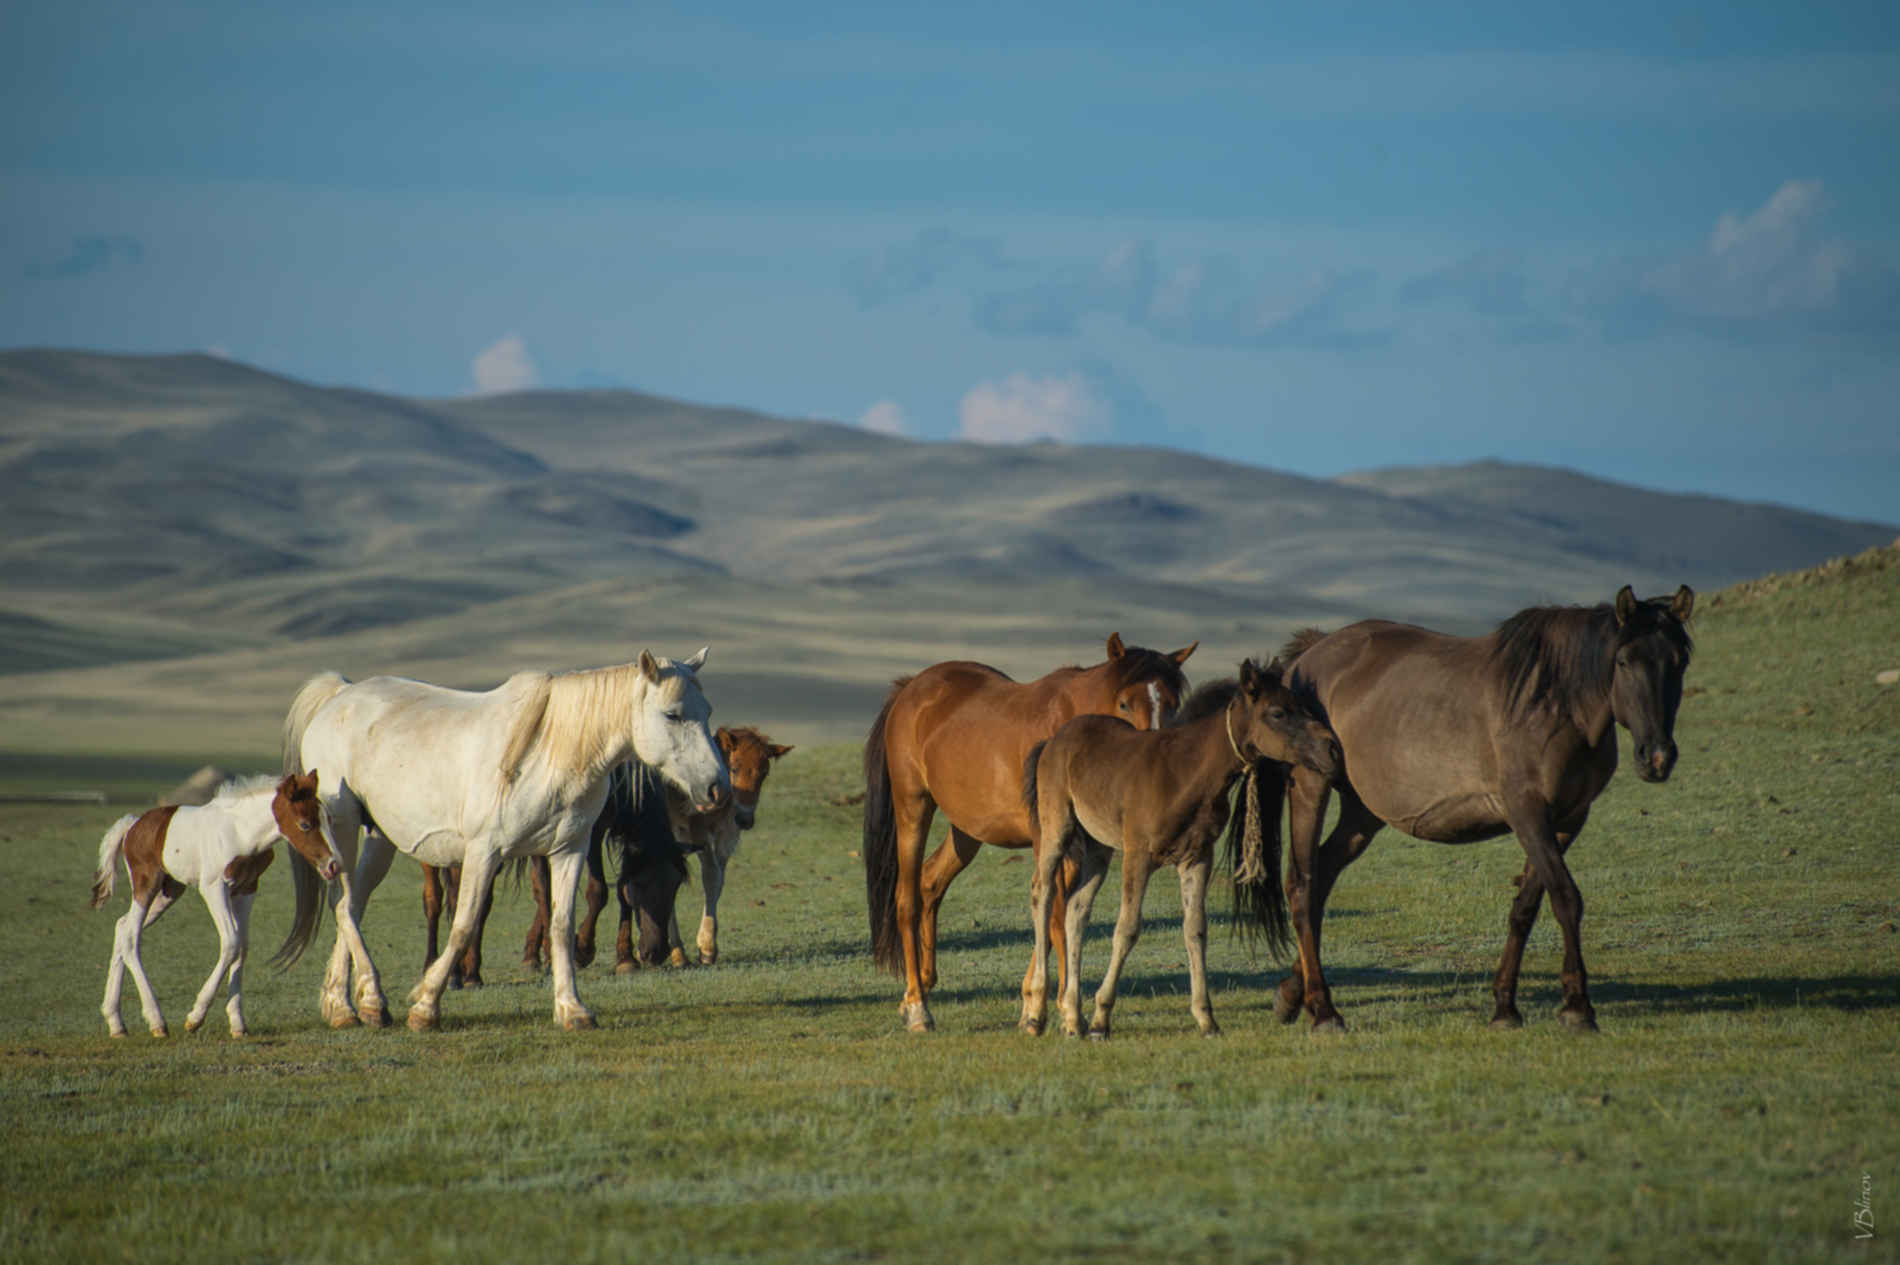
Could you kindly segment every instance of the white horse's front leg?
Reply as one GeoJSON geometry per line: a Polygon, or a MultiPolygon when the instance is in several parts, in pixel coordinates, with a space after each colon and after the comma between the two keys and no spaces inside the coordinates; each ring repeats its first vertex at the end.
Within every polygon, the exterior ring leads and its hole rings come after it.
{"type": "MultiPolygon", "coordinates": [[[[409,997],[411,1007],[407,1022],[411,1029],[418,1032],[434,1029],[439,1015],[439,1004],[453,966],[474,934],[476,924],[482,914],[487,895],[501,864],[500,856],[484,844],[466,847],[462,859],[462,875],[455,918],[451,926],[445,948],[429,966],[409,997]]],[[[569,961],[571,973],[571,942],[569,961]]]]}
{"type": "Polygon", "coordinates": [[[555,998],[553,1019],[567,1030],[591,1029],[596,1026],[595,1015],[579,1000],[575,982],[573,916],[578,879],[585,860],[585,850],[575,849],[550,855],[551,915],[549,929],[551,971],[555,998]]]}
{"type": "Polygon", "coordinates": [[[217,962],[198,994],[188,1015],[185,1027],[187,1032],[193,1032],[202,1026],[218,990],[225,982],[238,956],[238,927],[231,903],[230,885],[221,874],[200,884],[200,891],[219,935],[220,950],[217,962]]]}
{"type": "Polygon", "coordinates": [[[713,847],[709,847],[700,853],[702,885],[704,893],[703,915],[695,941],[701,965],[713,965],[717,959],[717,906],[723,887],[725,871],[725,860],[719,857],[713,847]]]}

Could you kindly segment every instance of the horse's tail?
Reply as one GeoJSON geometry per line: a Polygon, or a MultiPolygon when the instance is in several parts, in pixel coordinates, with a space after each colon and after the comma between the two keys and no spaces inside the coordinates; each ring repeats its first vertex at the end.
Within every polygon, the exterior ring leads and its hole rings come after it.
{"type": "Polygon", "coordinates": [[[904,962],[896,915],[896,891],[898,868],[896,824],[886,744],[887,720],[896,699],[911,678],[898,678],[868,733],[863,755],[865,786],[862,852],[865,868],[867,899],[874,962],[896,974],[903,974],[904,962]]]}
{"type": "Polygon", "coordinates": [[[90,902],[90,906],[95,909],[101,907],[110,896],[116,883],[117,872],[126,836],[138,819],[138,814],[126,814],[118,819],[105,833],[100,843],[90,902]]]}
{"type": "Polygon", "coordinates": [[[1243,780],[1238,804],[1230,815],[1224,861],[1233,877],[1233,926],[1249,947],[1262,935],[1276,960],[1284,957],[1290,945],[1289,921],[1281,873],[1282,832],[1281,821],[1287,781],[1286,768],[1272,761],[1257,760],[1243,780]]]}
{"type": "Polygon", "coordinates": [[[295,899],[293,922],[283,943],[270,959],[270,963],[280,969],[287,969],[297,961],[315,938],[320,927],[323,909],[321,897],[327,886],[313,865],[294,849],[286,849],[295,899]]]}
{"type": "Polygon", "coordinates": [[[325,671],[306,680],[294,697],[284,723],[282,738],[282,772],[288,775],[306,772],[302,761],[301,744],[309,723],[321,706],[351,683],[347,678],[335,671],[325,671]]]}
{"type": "Polygon", "coordinates": [[[1047,744],[1046,739],[1033,745],[1025,758],[1022,768],[1022,801],[1027,810],[1032,823],[1037,819],[1039,808],[1039,788],[1038,767],[1040,755],[1047,744]]]}
{"type": "Polygon", "coordinates": [[[1330,634],[1320,628],[1309,627],[1298,630],[1285,644],[1278,657],[1285,664],[1289,666],[1302,654],[1330,634]]]}

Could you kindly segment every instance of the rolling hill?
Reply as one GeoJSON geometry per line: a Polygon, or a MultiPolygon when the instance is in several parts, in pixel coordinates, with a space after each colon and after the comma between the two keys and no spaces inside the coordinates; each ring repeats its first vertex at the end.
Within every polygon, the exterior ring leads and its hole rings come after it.
{"type": "Polygon", "coordinates": [[[644,645],[676,655],[713,642],[708,687],[725,718],[774,725],[789,741],[858,735],[891,676],[943,657],[979,657],[1020,675],[1095,657],[1110,630],[1147,645],[1204,644],[1193,666],[1209,675],[1308,622],[1335,623],[1374,614],[1470,630],[1534,602],[1602,600],[1626,581],[1645,591],[1718,586],[1887,543],[1895,527],[1600,482],[1563,470],[1497,464],[1374,471],[1323,481],[1161,449],[911,442],[825,422],[790,420],[615,391],[533,392],[472,399],[418,400],[313,386],[208,356],[132,357],[33,349],[0,356],[0,748],[268,750],[285,701],[306,672],[335,666],[355,676],[389,671],[484,687],[517,668],[624,661],[644,645]]]}

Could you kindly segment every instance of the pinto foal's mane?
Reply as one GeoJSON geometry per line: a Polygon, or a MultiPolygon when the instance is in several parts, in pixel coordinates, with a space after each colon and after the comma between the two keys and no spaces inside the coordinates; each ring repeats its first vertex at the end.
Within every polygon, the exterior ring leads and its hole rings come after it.
{"type": "Polygon", "coordinates": [[[232,778],[217,787],[207,805],[246,797],[265,790],[274,791],[282,780],[281,775],[265,773],[232,778]]]}

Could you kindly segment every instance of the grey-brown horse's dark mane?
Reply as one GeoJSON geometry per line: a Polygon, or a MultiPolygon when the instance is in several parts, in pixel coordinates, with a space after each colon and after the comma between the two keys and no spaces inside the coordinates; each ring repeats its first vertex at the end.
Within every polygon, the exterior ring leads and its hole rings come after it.
{"type": "Polygon", "coordinates": [[[1619,624],[1613,605],[1606,603],[1593,606],[1555,606],[1527,608],[1499,624],[1491,663],[1503,676],[1513,711],[1530,710],[1551,702],[1562,703],[1601,696],[1609,690],[1614,674],[1616,650],[1635,638],[1661,632],[1686,659],[1693,645],[1684,625],[1652,603],[1639,603],[1628,623],[1619,624]]]}

